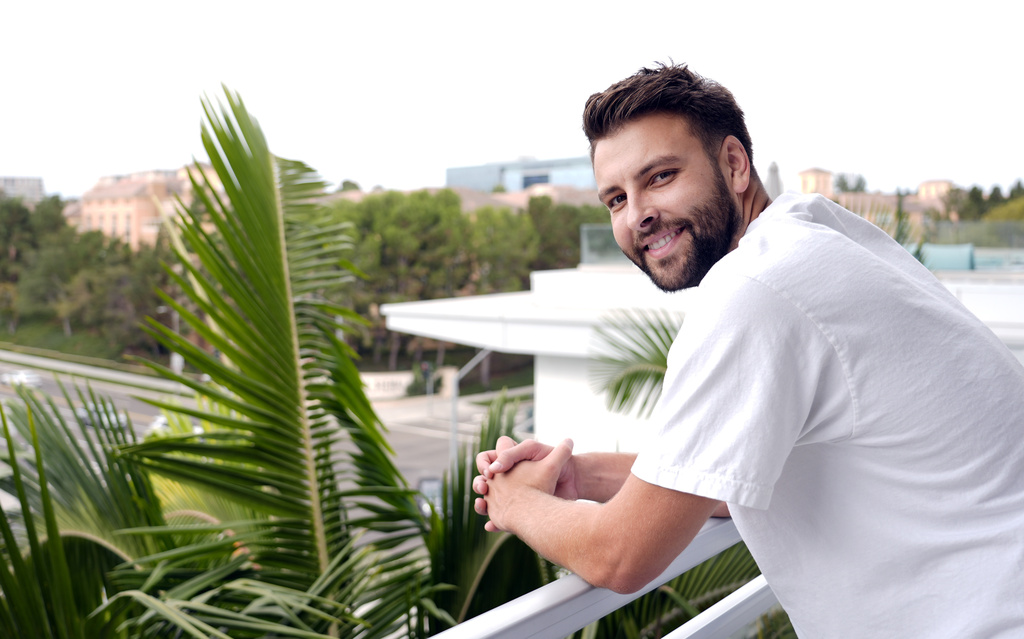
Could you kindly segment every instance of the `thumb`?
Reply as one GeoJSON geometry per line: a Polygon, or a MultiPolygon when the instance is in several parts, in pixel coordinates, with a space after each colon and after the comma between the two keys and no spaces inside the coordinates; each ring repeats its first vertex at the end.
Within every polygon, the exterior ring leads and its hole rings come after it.
{"type": "Polygon", "coordinates": [[[573,440],[568,438],[558,443],[547,457],[546,461],[559,467],[563,466],[571,458],[574,445],[573,440]]]}

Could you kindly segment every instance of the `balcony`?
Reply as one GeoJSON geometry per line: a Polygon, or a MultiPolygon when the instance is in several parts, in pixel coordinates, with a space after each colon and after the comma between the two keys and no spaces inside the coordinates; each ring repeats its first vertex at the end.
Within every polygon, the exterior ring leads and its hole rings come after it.
{"type": "MultiPolygon", "coordinates": [[[[583,628],[741,541],[738,531],[730,519],[711,519],[693,541],[660,576],[637,593],[621,595],[608,590],[591,586],[575,575],[565,577],[465,622],[436,636],[445,639],[561,639],[583,628]]],[[[762,576],[753,580],[665,637],[665,639],[718,639],[731,636],[747,627],[778,602],[762,576]]]]}

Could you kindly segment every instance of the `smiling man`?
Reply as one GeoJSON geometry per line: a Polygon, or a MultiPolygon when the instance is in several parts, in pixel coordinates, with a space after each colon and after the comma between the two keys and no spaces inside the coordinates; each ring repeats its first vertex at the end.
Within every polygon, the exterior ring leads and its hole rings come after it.
{"type": "Polygon", "coordinates": [[[751,165],[752,151],[742,114],[729,91],[680,65],[643,70],[588,100],[584,116],[601,201],[608,207],[617,243],[626,255],[665,291],[696,287],[695,300],[673,347],[649,446],[638,453],[572,454],[572,443],[502,442],[477,456],[476,511],[489,516],[488,530],[510,530],[542,554],[593,583],[622,592],[635,591],[662,572],[712,515],[730,515],[801,637],[1024,637],[1024,409],[1024,370],[1006,347],[914,258],[879,229],[821,196],[784,195],[771,202],[751,165]]]}

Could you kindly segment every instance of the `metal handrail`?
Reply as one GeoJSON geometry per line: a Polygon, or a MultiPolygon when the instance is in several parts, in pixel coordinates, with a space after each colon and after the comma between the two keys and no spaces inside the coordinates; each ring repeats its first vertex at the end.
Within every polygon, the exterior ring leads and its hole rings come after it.
{"type": "MultiPolygon", "coordinates": [[[[603,617],[741,541],[732,519],[711,519],[689,545],[660,576],[636,593],[624,595],[590,585],[575,575],[567,576],[460,624],[436,636],[445,639],[561,639],[603,617]]],[[[739,628],[745,626],[776,601],[765,583],[762,589],[756,580],[741,589],[743,594],[726,599],[699,616],[677,631],[681,632],[688,627],[695,628],[699,634],[681,634],[677,636],[698,639],[724,636],[719,634],[702,634],[696,623],[707,625],[716,633],[720,628],[746,620],[739,628]],[[737,606],[737,614],[730,613],[726,606],[737,606]],[[759,611],[751,617],[749,609],[760,607],[759,611]],[[751,604],[744,597],[753,597],[751,604]]]]}

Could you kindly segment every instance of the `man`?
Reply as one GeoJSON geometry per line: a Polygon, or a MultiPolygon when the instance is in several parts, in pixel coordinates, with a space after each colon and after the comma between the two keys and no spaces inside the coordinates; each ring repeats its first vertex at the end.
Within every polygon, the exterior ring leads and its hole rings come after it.
{"type": "Polygon", "coordinates": [[[905,250],[877,228],[823,197],[786,194],[771,203],[751,164],[751,146],[741,111],[728,91],[679,65],[647,69],[589,98],[584,116],[600,198],[610,212],[615,237],[622,251],[666,291],[697,286],[694,303],[672,348],[661,402],[653,418],[656,435],[640,454],[572,454],[569,440],[554,447],[505,439],[477,457],[476,510],[490,517],[487,529],[511,531],[545,556],[594,584],[622,592],[635,591],[659,574],[687,545],[710,516],[730,514],[801,637],[1023,637],[1024,621],[1024,370],[1004,345],[905,250]]]}

